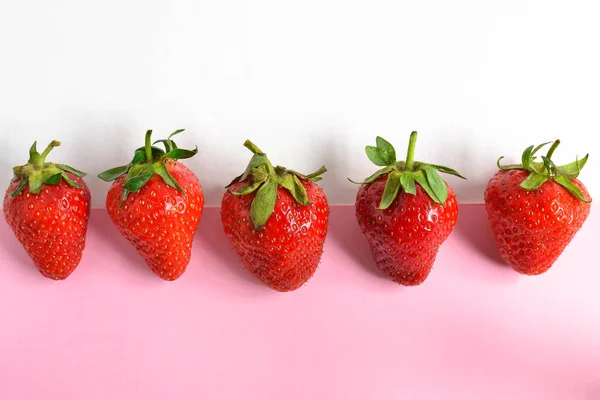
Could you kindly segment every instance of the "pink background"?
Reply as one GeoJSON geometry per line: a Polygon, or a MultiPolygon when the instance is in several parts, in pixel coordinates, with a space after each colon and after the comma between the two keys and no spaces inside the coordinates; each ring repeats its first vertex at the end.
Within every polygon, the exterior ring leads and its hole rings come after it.
{"type": "Polygon", "coordinates": [[[594,249],[600,232],[600,220],[595,210],[570,247],[546,275],[524,278],[499,262],[482,206],[461,206],[458,228],[442,248],[430,278],[421,287],[407,288],[390,283],[376,270],[349,206],[333,209],[330,232],[321,266],[311,281],[297,292],[283,294],[272,291],[244,271],[222,234],[217,209],[207,209],[195,245],[191,266],[181,279],[169,284],[152,275],[125,240],[120,237],[103,210],[93,211],[87,248],[81,265],[66,282],[48,281],[35,270],[5,223],[0,224],[0,306],[2,321],[0,333],[0,399],[343,399],[600,399],[600,266],[594,249]]]}

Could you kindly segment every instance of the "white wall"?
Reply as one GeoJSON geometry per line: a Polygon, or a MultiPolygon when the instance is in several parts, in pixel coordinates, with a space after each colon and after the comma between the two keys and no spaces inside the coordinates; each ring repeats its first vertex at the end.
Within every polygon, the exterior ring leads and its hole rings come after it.
{"type": "Polygon", "coordinates": [[[93,176],[107,168],[125,163],[143,140],[144,131],[150,127],[161,136],[181,127],[189,129],[180,139],[180,145],[199,145],[200,155],[187,162],[199,176],[212,206],[219,203],[223,185],[244,169],[250,153],[241,146],[244,138],[252,138],[276,162],[308,173],[324,163],[331,169],[322,183],[332,203],[352,203],[357,188],[344,179],[348,176],[359,179],[375,171],[362,150],[379,134],[391,140],[402,155],[411,129],[420,131],[417,159],[445,164],[461,171],[471,179],[465,182],[450,178],[462,202],[481,202],[483,186],[495,169],[495,160],[502,154],[515,161],[526,146],[560,137],[564,141],[555,158],[559,161],[573,161],[576,154],[593,153],[582,177],[594,195],[599,193],[600,148],[597,136],[600,131],[600,54],[598,50],[600,5],[595,1],[503,0],[499,1],[437,0],[420,1],[278,0],[192,0],[160,1],[124,0],[85,1],[77,0],[0,1],[0,133],[6,151],[0,161],[0,176],[7,186],[13,165],[26,162],[29,145],[36,139],[44,144],[55,137],[64,143],[51,157],[89,172],[95,207],[101,207],[108,187],[93,176]]]}

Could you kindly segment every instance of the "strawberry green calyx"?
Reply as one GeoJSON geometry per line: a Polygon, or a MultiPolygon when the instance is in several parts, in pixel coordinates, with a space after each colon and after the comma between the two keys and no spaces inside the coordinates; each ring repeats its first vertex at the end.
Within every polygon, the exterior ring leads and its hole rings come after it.
{"type": "Polygon", "coordinates": [[[554,181],[565,188],[574,196],[580,200],[587,203],[591,202],[591,199],[586,199],[582,192],[572,181],[578,177],[581,171],[587,162],[589,153],[583,158],[562,166],[556,166],[551,158],[560,143],[560,139],[553,142],[548,142],[535,146],[530,146],[523,152],[522,157],[521,164],[514,164],[503,166],[499,163],[504,157],[500,157],[497,162],[498,168],[502,170],[510,170],[515,169],[524,170],[530,172],[529,176],[521,183],[520,187],[528,191],[532,191],[537,189],[547,181],[554,181]],[[535,161],[537,152],[550,143],[553,143],[545,156],[541,156],[541,161],[535,161]]]}
{"type": "Polygon", "coordinates": [[[311,205],[305,188],[300,180],[308,180],[316,182],[322,179],[321,175],[327,171],[325,166],[310,174],[306,175],[278,166],[273,167],[266,154],[250,141],[246,139],[244,146],[254,153],[244,173],[236,178],[226,187],[232,195],[241,196],[256,192],[256,197],[252,200],[250,215],[255,231],[260,231],[264,226],[274,211],[277,198],[277,187],[283,187],[290,193],[297,203],[306,206],[311,205]],[[228,188],[237,182],[245,182],[242,186],[233,191],[228,188]]]}
{"type": "Polygon", "coordinates": [[[85,177],[85,173],[67,165],[45,162],[46,158],[53,148],[60,146],[60,141],[53,140],[41,154],[37,151],[37,142],[34,142],[29,151],[30,157],[27,164],[13,168],[14,174],[14,180],[20,181],[16,189],[10,195],[11,198],[16,197],[28,184],[30,193],[35,194],[39,194],[44,185],[58,185],[63,180],[72,187],[79,188],[82,186],[70,179],[66,172],[71,173],[79,177],[85,177]]]}
{"type": "Polygon", "coordinates": [[[97,177],[107,182],[111,182],[126,174],[126,177],[123,186],[121,207],[131,192],[136,193],[149,182],[152,177],[156,174],[160,176],[167,185],[172,187],[185,195],[184,191],[179,184],[171,175],[166,166],[166,161],[170,159],[175,160],[191,158],[198,153],[197,147],[193,150],[180,149],[170,138],[184,131],[184,129],[179,129],[172,133],[167,139],[154,142],[154,144],[160,143],[164,145],[165,150],[153,145],[151,141],[152,130],[147,131],[145,137],[145,146],[136,149],[132,161],[126,165],[113,168],[103,172],[97,177]]]}
{"type": "Polygon", "coordinates": [[[383,195],[378,209],[387,209],[396,198],[400,189],[409,194],[416,195],[416,184],[420,185],[431,199],[437,203],[444,205],[448,197],[448,191],[445,183],[438,172],[449,174],[465,179],[460,173],[448,167],[416,161],[414,159],[417,136],[417,132],[413,131],[410,136],[406,160],[397,162],[395,148],[387,141],[381,137],[376,136],[376,146],[366,146],[365,150],[368,157],[375,165],[384,167],[361,182],[356,182],[349,179],[352,183],[361,184],[368,184],[387,174],[387,179],[383,195]]]}

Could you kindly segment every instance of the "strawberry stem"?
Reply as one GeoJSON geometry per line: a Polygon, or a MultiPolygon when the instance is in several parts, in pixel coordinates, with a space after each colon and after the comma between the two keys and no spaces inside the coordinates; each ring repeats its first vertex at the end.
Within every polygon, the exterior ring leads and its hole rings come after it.
{"type": "Polygon", "coordinates": [[[148,130],[146,133],[145,140],[145,150],[147,162],[151,162],[153,161],[152,148],[151,140],[152,130],[148,130]]]}
{"type": "Polygon", "coordinates": [[[45,159],[52,149],[56,147],[60,146],[61,143],[59,141],[53,140],[46,148],[42,153],[40,156],[40,162],[39,166],[42,167],[43,167],[45,160],[45,159]]]}
{"type": "Polygon", "coordinates": [[[53,140],[40,155],[36,149],[36,143],[31,147],[30,152],[30,158],[28,163],[34,166],[35,168],[40,169],[44,168],[45,159],[50,152],[54,148],[60,146],[61,143],[59,141],[53,140]]]}
{"type": "Polygon", "coordinates": [[[276,172],[273,166],[266,156],[266,154],[252,142],[250,140],[246,140],[244,143],[244,147],[248,148],[251,151],[256,155],[261,156],[265,156],[265,164],[269,173],[275,176],[276,172]]]}
{"type": "Polygon", "coordinates": [[[551,158],[554,152],[560,143],[560,141],[558,138],[552,145],[549,150],[546,156],[549,160],[551,158]]]}
{"type": "Polygon", "coordinates": [[[265,155],[265,153],[261,150],[253,143],[249,140],[246,140],[243,145],[255,154],[260,155],[265,155]]]}
{"type": "Polygon", "coordinates": [[[417,132],[413,131],[410,136],[409,143],[406,160],[405,165],[406,170],[411,171],[412,171],[414,162],[414,156],[416,144],[417,136],[417,132]]]}

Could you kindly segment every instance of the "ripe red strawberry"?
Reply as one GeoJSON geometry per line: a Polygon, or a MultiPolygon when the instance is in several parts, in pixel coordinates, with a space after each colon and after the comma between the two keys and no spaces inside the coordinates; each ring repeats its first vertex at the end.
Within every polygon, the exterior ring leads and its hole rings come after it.
{"type": "Polygon", "coordinates": [[[364,181],[358,192],[356,202],[356,217],[363,233],[368,241],[377,266],[391,279],[396,283],[408,286],[420,285],[426,279],[430,272],[440,246],[448,237],[456,224],[458,215],[458,206],[454,192],[438,174],[438,171],[464,178],[457,172],[447,167],[414,161],[414,152],[418,132],[412,132],[406,161],[397,161],[394,147],[380,136],[376,138],[377,147],[367,146],[366,151],[368,157],[374,164],[383,167],[364,181]]]}
{"type": "Polygon", "coordinates": [[[111,169],[100,174],[99,179],[114,182],[107,195],[106,205],[110,217],[121,233],[133,245],[155,274],[165,280],[175,280],[182,275],[190,261],[192,242],[203,212],[204,198],[200,183],[192,171],[176,160],[193,157],[197,152],[197,148],[193,150],[179,149],[171,138],[184,130],[177,130],[166,140],[159,140],[165,147],[165,151],[151,145],[151,129],[146,134],[146,146],[136,150],[132,161],[127,165],[111,169]]]}
{"type": "Polygon", "coordinates": [[[584,185],[576,179],[587,161],[588,154],[583,159],[557,168],[550,158],[561,141],[556,140],[540,163],[534,161],[536,153],[549,142],[536,147],[530,145],[522,155],[522,164],[503,166],[499,165],[502,157],[498,160],[499,171],[490,179],[485,192],[485,203],[488,216],[501,256],[514,270],[527,275],[538,275],[548,270],[557,259],[585,221],[590,211],[590,196],[584,185]]]}
{"type": "Polygon", "coordinates": [[[30,156],[28,164],[14,168],[14,177],[7,190],[4,200],[4,216],[17,238],[42,274],[50,279],[61,280],[66,279],[75,269],[80,262],[85,245],[87,228],[90,211],[90,192],[82,178],[86,174],[67,165],[45,162],[46,157],[53,148],[59,146],[61,142],[53,141],[40,155],[37,151],[35,142],[30,150],[30,156]]]}
{"type": "Polygon", "coordinates": [[[321,257],[328,228],[329,207],[324,192],[316,183],[326,171],[325,166],[310,175],[304,175],[280,166],[273,167],[266,155],[251,142],[247,140],[244,144],[254,154],[246,170],[230,184],[222,200],[221,217],[224,231],[247,269],[274,290],[283,292],[297,289],[310,279],[316,270],[321,257]]]}

